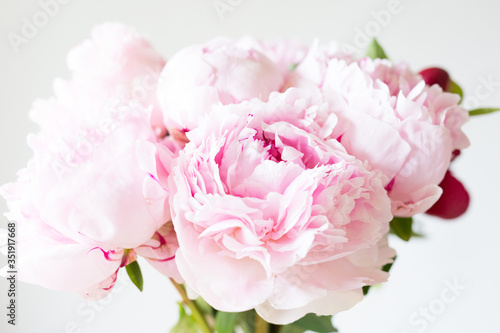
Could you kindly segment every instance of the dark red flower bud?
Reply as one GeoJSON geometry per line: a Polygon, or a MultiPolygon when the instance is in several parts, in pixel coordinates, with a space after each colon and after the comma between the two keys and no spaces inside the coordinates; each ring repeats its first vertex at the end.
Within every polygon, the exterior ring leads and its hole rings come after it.
{"type": "Polygon", "coordinates": [[[470,199],[467,191],[461,182],[453,176],[451,172],[448,169],[443,180],[439,185],[443,189],[443,193],[439,200],[425,213],[440,217],[444,219],[452,219],[464,214],[468,207],[470,199]]]}
{"type": "Polygon", "coordinates": [[[434,84],[438,84],[444,91],[448,91],[449,86],[451,81],[449,74],[444,70],[436,67],[431,67],[433,68],[428,68],[423,70],[419,73],[422,77],[426,84],[430,86],[434,84]]]}

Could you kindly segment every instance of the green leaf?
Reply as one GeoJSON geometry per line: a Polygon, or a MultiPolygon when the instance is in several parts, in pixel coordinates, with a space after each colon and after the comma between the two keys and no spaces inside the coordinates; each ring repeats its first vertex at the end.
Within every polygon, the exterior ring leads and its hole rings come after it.
{"type": "Polygon", "coordinates": [[[459,95],[461,99],[460,102],[462,101],[463,97],[463,91],[461,87],[457,84],[454,81],[450,80],[447,86],[447,88],[446,90],[451,93],[457,94],[459,95]]]}
{"type": "Polygon", "coordinates": [[[127,273],[131,280],[138,289],[142,292],[143,290],[143,279],[142,275],[141,270],[137,261],[135,261],[126,266],[126,269],[127,273]]]}
{"type": "Polygon", "coordinates": [[[366,54],[366,56],[370,57],[372,59],[378,59],[376,58],[384,59],[388,59],[387,55],[381,46],[375,38],[373,38],[367,49],[366,54]]]}
{"type": "Polygon", "coordinates": [[[183,303],[178,303],[179,307],[179,319],[177,323],[170,331],[170,333],[197,333],[199,332],[197,324],[193,317],[187,314],[182,304],[183,303]]]}
{"type": "Polygon", "coordinates": [[[293,323],[291,324],[303,329],[312,331],[320,333],[324,333],[337,332],[337,330],[333,327],[332,322],[332,316],[318,316],[315,314],[310,313],[293,323]]]}
{"type": "Polygon", "coordinates": [[[288,324],[290,325],[283,326],[280,328],[279,333],[304,333],[306,330],[294,324],[288,324]]]}
{"type": "Polygon", "coordinates": [[[215,320],[215,332],[220,333],[234,333],[234,329],[238,320],[241,315],[241,313],[232,313],[219,311],[216,315],[215,320]]]}
{"type": "Polygon", "coordinates": [[[388,273],[392,267],[397,257],[396,255],[393,259],[393,262],[389,263],[388,263],[382,267],[382,271],[386,272],[388,273]]]}
{"type": "Polygon", "coordinates": [[[500,111],[500,108],[480,108],[478,109],[470,110],[469,113],[470,116],[474,116],[486,114],[492,113],[498,111],[500,111]]]}
{"type": "Polygon", "coordinates": [[[424,234],[418,233],[414,231],[412,231],[412,233],[411,237],[414,238],[423,238],[425,237],[424,234]]]}
{"type": "Polygon", "coordinates": [[[398,217],[394,217],[392,221],[390,223],[390,232],[396,234],[397,236],[405,241],[409,241],[413,233],[412,230],[412,226],[413,220],[411,217],[407,218],[398,217]]]}
{"type": "Polygon", "coordinates": [[[299,64],[297,63],[290,65],[289,70],[291,72],[292,72],[297,68],[299,64]]]}

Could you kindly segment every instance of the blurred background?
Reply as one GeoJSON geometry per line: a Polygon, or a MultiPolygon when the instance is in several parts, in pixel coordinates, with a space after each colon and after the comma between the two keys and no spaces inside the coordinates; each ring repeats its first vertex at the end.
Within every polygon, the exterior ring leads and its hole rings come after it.
{"type": "MultiPolygon", "coordinates": [[[[0,157],[0,184],[15,180],[16,170],[25,166],[31,155],[26,143],[26,135],[37,130],[27,117],[31,104],[37,97],[46,98],[52,95],[52,82],[55,77],[69,78],[66,62],[67,51],[89,37],[92,25],[108,21],[119,21],[137,27],[167,59],[182,47],[220,36],[240,37],[247,34],[266,39],[289,37],[310,45],[315,37],[324,43],[334,39],[352,46],[361,53],[371,37],[377,37],[392,60],[409,62],[415,71],[431,66],[445,67],[465,91],[465,107],[500,106],[500,34],[498,24],[499,3],[486,0],[467,1],[463,0],[366,0],[362,1],[316,0],[172,0],[154,1],[106,0],[0,0],[0,157]],[[26,22],[36,23],[36,29],[23,36],[26,22]],[[24,37],[22,43],[12,43],[13,34],[24,37]]],[[[472,144],[453,165],[454,174],[464,182],[473,198],[468,212],[459,219],[449,222],[426,216],[416,216],[416,229],[426,237],[406,243],[391,238],[391,244],[399,254],[388,284],[373,288],[368,297],[354,308],[335,317],[334,322],[341,333],[439,333],[498,332],[498,315],[500,311],[500,220],[499,215],[500,117],[499,113],[473,118],[464,128],[472,144]]],[[[0,332],[50,333],[167,332],[177,320],[177,295],[167,279],[142,263],[145,285],[144,292],[140,293],[125,276],[121,276],[112,294],[100,302],[87,302],[72,294],[57,292],[19,282],[17,286],[17,321],[15,327],[7,324],[7,281],[0,278],[0,332]]],[[[6,211],[5,203],[0,200],[0,211],[6,211]]],[[[6,226],[7,220],[1,216],[0,226],[6,226]]],[[[6,263],[5,257],[0,257],[0,267],[6,263]]]]}

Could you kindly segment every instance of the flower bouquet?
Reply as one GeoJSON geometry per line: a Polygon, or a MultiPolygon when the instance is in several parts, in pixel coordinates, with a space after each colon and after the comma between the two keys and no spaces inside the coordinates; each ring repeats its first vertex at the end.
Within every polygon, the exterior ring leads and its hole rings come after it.
{"type": "Polygon", "coordinates": [[[236,41],[222,38],[185,48],[166,61],[147,40],[132,29],[116,22],[95,26],[91,38],[69,52],[67,60],[72,79],[54,81],[54,97],[34,102],[30,115],[41,129],[27,138],[34,155],[27,167],[19,172],[17,181],[3,186],[0,192],[8,203],[10,221],[4,242],[8,263],[1,274],[53,289],[75,292],[93,301],[105,297],[115,285],[120,269],[124,269],[138,289],[143,289],[143,278],[136,258],[142,257],[170,280],[183,298],[179,306],[179,322],[170,332],[268,333],[335,332],[330,317],[359,303],[372,285],[385,282],[397,253],[387,245],[389,232],[407,241],[413,236],[412,217],[421,212],[452,220],[466,211],[469,199],[466,189],[449,170],[451,162],[470,144],[461,128],[471,115],[495,112],[497,108],[466,110],[460,106],[461,90],[443,69],[430,68],[415,74],[407,64],[391,62],[375,39],[364,57],[357,57],[334,43],[322,46],[315,42],[310,48],[292,41],[264,42],[248,37],[236,41]]]}

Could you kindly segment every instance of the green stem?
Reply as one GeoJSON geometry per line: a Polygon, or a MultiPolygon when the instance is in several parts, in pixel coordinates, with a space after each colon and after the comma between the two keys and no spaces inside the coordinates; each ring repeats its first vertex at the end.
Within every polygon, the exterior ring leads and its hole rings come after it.
{"type": "Polygon", "coordinates": [[[255,315],[255,333],[269,333],[269,330],[270,324],[259,316],[256,312],[255,315]]]}
{"type": "Polygon", "coordinates": [[[188,306],[191,311],[193,317],[197,323],[199,327],[203,333],[211,333],[213,332],[210,328],[201,311],[197,304],[188,297],[185,289],[183,285],[179,284],[172,279],[170,279],[173,284],[181,296],[184,304],[188,306]]]}

